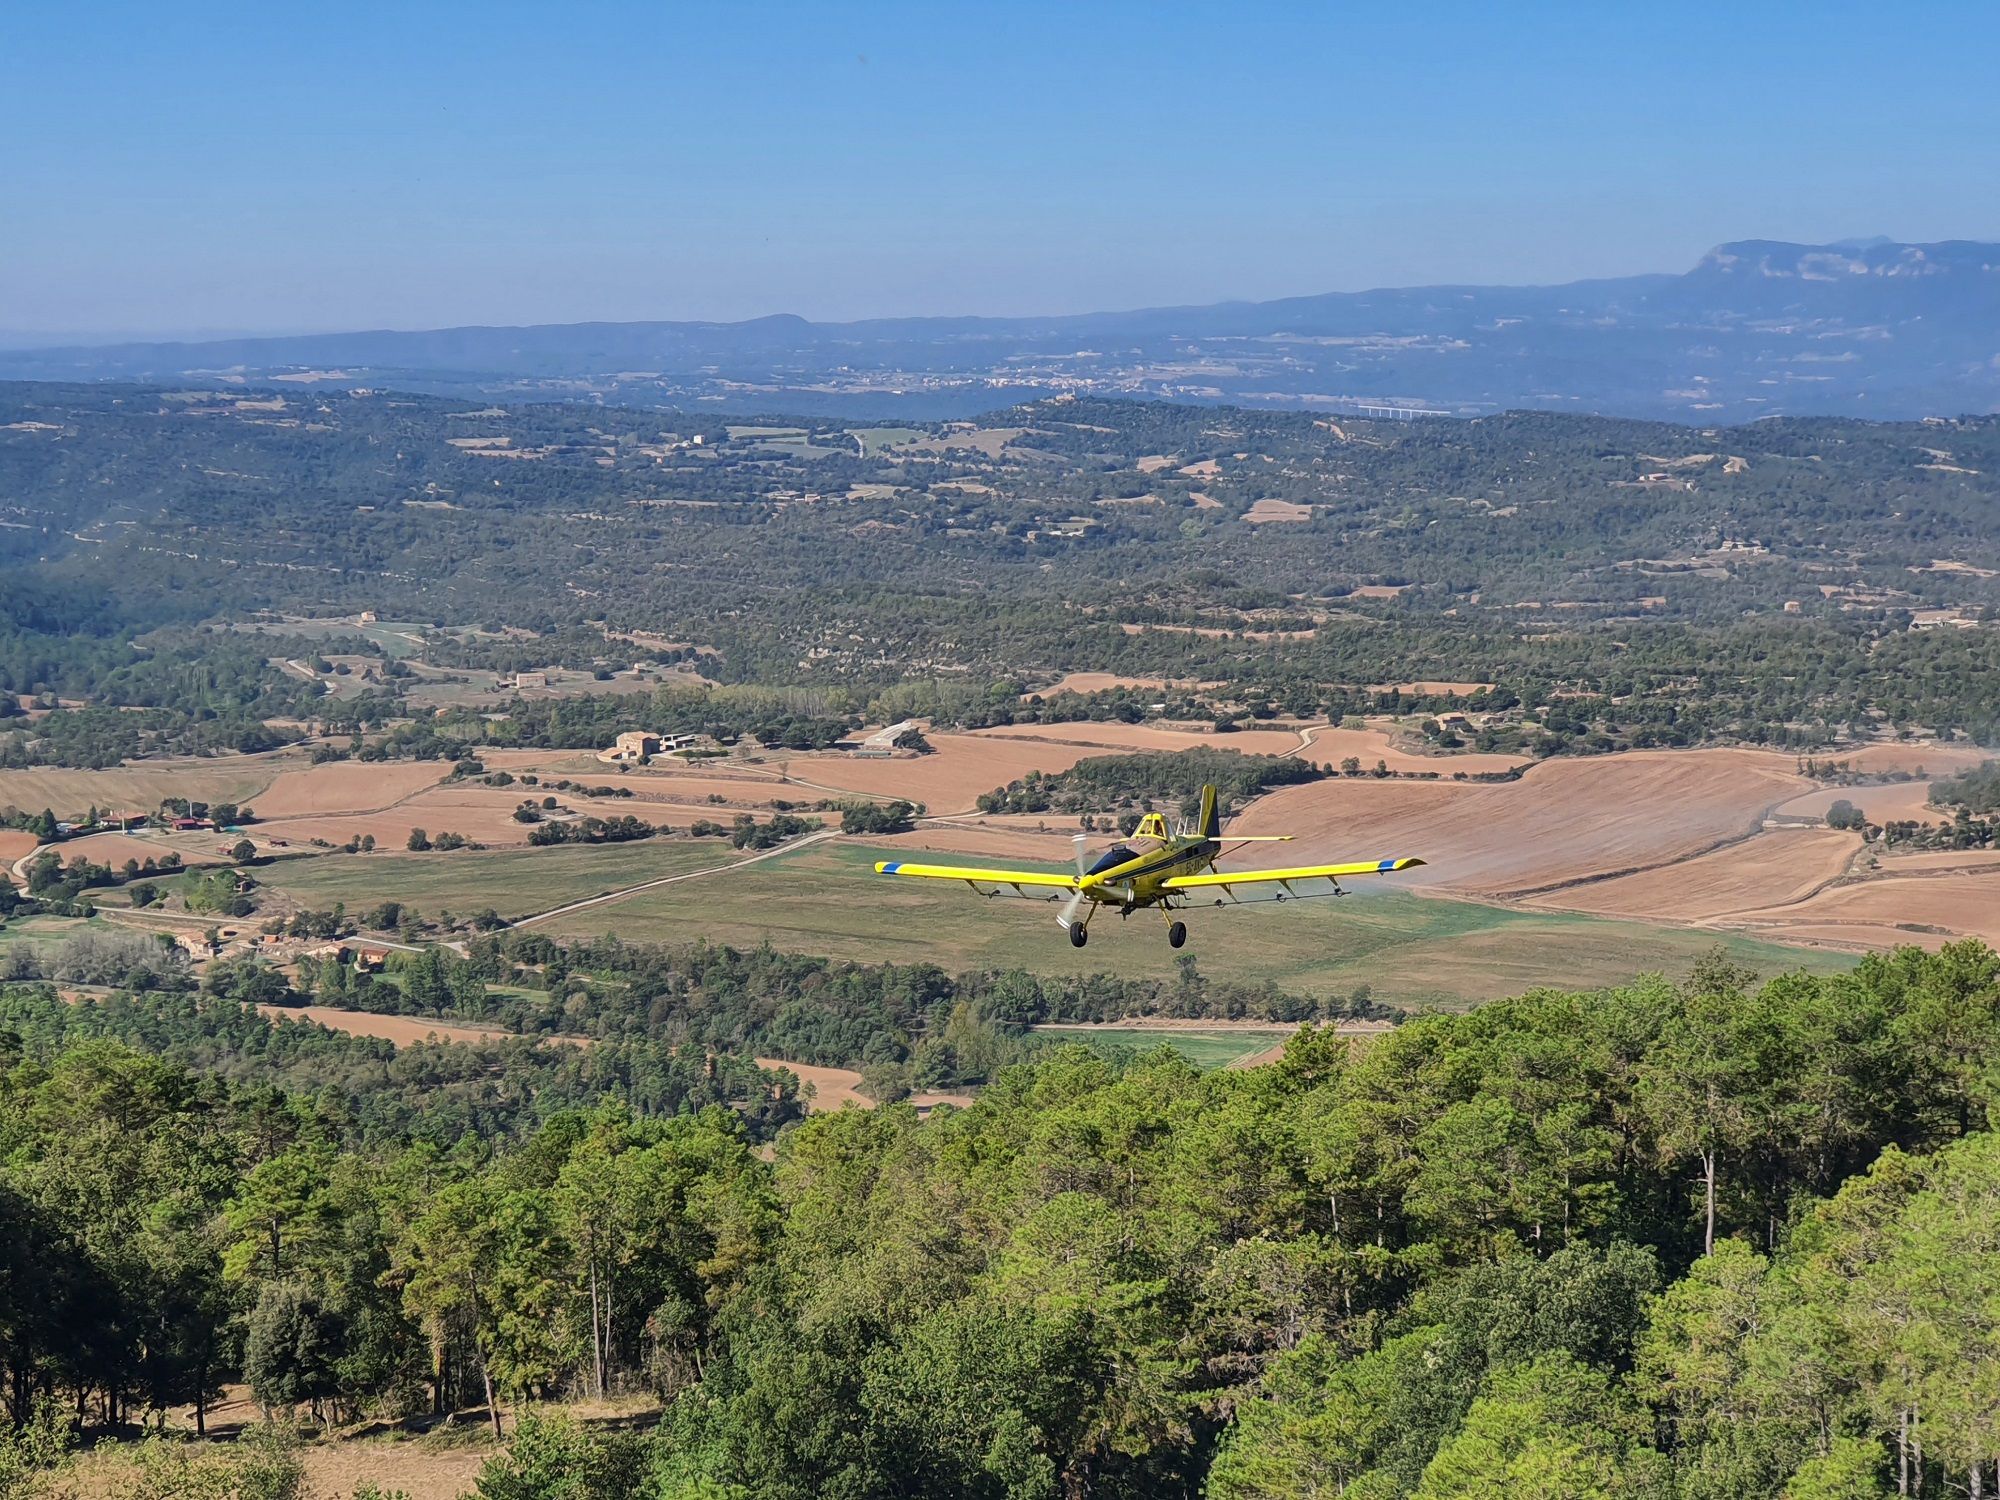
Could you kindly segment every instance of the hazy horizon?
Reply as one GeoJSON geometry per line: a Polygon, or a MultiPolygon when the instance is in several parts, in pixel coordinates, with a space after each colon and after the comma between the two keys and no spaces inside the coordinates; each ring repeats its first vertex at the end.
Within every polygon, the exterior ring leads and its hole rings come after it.
{"type": "Polygon", "coordinates": [[[11,165],[12,210],[0,224],[0,341],[41,343],[611,321],[1046,315],[1432,284],[1534,285],[1685,269],[1715,243],[1751,237],[1816,242],[1883,233],[1912,241],[2000,238],[2000,99],[1981,77],[2000,19],[1987,7],[1948,4],[1918,24],[1862,6],[1826,6],[1805,27],[1786,14],[1545,6],[1530,16],[1461,4],[1396,15],[1331,10],[1017,6],[1005,20],[903,5],[827,13],[796,6],[681,14],[609,1],[558,12],[358,5],[335,33],[277,15],[171,16],[126,4],[16,17],[0,74],[0,119],[36,148],[11,165]]]}

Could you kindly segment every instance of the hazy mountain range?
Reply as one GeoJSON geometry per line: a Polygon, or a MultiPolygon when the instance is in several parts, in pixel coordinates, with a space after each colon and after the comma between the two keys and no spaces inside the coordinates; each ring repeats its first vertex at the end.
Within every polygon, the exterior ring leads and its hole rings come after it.
{"type": "Polygon", "coordinates": [[[1728,423],[1779,412],[1904,418],[2000,410],[2000,245],[1969,241],[1916,245],[1877,239],[1816,246],[1749,240],[1718,246],[1689,271],[1532,287],[1439,286],[1040,318],[925,317],[828,324],[783,314],[739,323],[649,322],[459,328],[0,351],[0,378],[66,380],[127,379],[385,387],[477,398],[597,400],[723,410],[929,417],[960,415],[1059,391],[1345,410],[1378,405],[1467,415],[1525,406],[1728,423]]]}

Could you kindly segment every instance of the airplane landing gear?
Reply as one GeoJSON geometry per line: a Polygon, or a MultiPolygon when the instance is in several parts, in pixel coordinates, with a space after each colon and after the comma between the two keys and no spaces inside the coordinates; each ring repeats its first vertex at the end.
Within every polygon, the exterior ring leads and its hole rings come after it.
{"type": "Polygon", "coordinates": [[[1184,922],[1176,920],[1171,923],[1168,930],[1168,939],[1171,948],[1178,949],[1184,946],[1187,936],[1187,929],[1184,922]]]}
{"type": "Polygon", "coordinates": [[[1074,922],[1068,927],[1069,939],[1073,947],[1082,948],[1087,944],[1088,938],[1087,928],[1083,922],[1074,922]]]}

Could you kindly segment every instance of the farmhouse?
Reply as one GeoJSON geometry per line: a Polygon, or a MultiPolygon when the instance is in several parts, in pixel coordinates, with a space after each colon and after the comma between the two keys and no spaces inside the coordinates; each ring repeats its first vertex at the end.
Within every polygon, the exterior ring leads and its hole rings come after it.
{"type": "Polygon", "coordinates": [[[916,727],[915,720],[904,720],[886,727],[866,737],[853,748],[853,754],[861,758],[888,758],[893,754],[895,740],[904,733],[916,727]]]}
{"type": "Polygon", "coordinates": [[[540,689],[548,687],[548,675],[546,671],[519,672],[515,676],[513,685],[516,690],[535,688],[540,689]]]}
{"type": "Polygon", "coordinates": [[[608,763],[641,764],[662,748],[659,737],[648,732],[632,731],[619,734],[611,748],[598,752],[597,759],[608,763]]]}

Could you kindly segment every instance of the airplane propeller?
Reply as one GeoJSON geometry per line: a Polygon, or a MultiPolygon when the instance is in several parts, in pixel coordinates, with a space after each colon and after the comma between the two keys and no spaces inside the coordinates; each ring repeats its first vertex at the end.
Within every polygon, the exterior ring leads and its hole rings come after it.
{"type": "MultiPolygon", "coordinates": [[[[1066,930],[1071,927],[1085,898],[1082,890],[1078,889],[1065,904],[1058,918],[1060,925],[1066,930]]],[[[1087,874],[1087,853],[1088,837],[1081,832],[1073,836],[1074,861],[1079,879],[1087,874]]]]}

